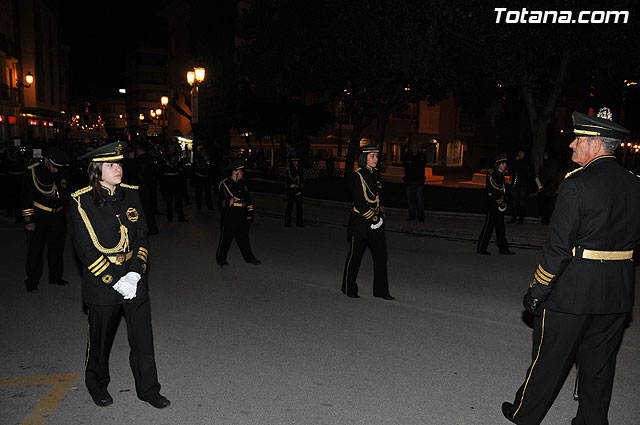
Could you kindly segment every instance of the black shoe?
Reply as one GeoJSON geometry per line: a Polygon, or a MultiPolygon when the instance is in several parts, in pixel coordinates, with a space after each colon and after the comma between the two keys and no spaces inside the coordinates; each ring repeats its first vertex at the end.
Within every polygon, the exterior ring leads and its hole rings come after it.
{"type": "Polygon", "coordinates": [[[113,404],[113,400],[109,393],[107,391],[103,394],[99,394],[89,391],[89,393],[95,404],[100,407],[105,407],[110,405],[113,404]]]}
{"type": "Polygon", "coordinates": [[[230,264],[225,260],[226,261],[218,262],[218,264],[219,264],[221,268],[225,266],[227,266],[230,264]]]}
{"type": "Polygon", "coordinates": [[[260,265],[261,263],[261,261],[257,259],[254,259],[246,262],[252,264],[256,265],[260,265]]]}
{"type": "Polygon", "coordinates": [[[165,397],[159,394],[155,399],[151,400],[144,400],[156,408],[161,409],[168,407],[171,404],[169,400],[165,397]]]}
{"type": "Polygon", "coordinates": [[[190,221],[183,217],[181,218],[180,219],[179,217],[178,222],[186,222],[190,221]]]}
{"type": "Polygon", "coordinates": [[[386,295],[384,296],[376,296],[374,297],[381,298],[384,300],[393,300],[396,298],[390,295],[386,295]]]}
{"type": "Polygon", "coordinates": [[[353,298],[359,298],[361,297],[357,294],[346,294],[348,297],[353,298]]]}
{"type": "Polygon", "coordinates": [[[25,280],[24,283],[27,292],[33,292],[38,290],[38,286],[39,285],[30,283],[28,280],[25,280]]]}
{"type": "Polygon", "coordinates": [[[515,252],[513,252],[509,250],[504,250],[506,251],[500,251],[499,254],[502,255],[515,255],[515,252]]]}
{"type": "Polygon", "coordinates": [[[481,255],[491,255],[491,253],[485,250],[480,251],[476,252],[481,255]]]}
{"type": "Polygon", "coordinates": [[[61,286],[68,285],[69,283],[70,282],[63,279],[59,279],[57,280],[49,281],[49,284],[53,284],[61,286]]]}
{"type": "Polygon", "coordinates": [[[508,402],[504,402],[501,407],[504,417],[511,422],[515,423],[513,420],[513,404],[508,402]]]}

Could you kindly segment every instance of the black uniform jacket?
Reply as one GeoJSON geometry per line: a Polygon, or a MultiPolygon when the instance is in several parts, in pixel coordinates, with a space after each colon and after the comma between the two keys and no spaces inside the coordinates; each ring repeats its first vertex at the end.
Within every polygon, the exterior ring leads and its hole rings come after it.
{"type": "Polygon", "coordinates": [[[286,174],[286,196],[297,196],[302,195],[302,190],[304,186],[301,173],[298,168],[292,167],[288,167],[286,174]]]}
{"type": "Polygon", "coordinates": [[[43,214],[49,214],[62,210],[65,201],[71,188],[69,179],[65,172],[61,169],[56,173],[51,173],[44,164],[38,162],[29,166],[23,181],[21,197],[22,212],[25,224],[37,223],[43,214]]]}
{"type": "Polygon", "coordinates": [[[601,156],[579,169],[569,174],[561,184],[559,193],[549,229],[549,235],[543,249],[543,258],[534,276],[534,284],[548,285],[553,288],[548,299],[540,305],[551,310],[576,314],[600,314],[619,313],[631,311],[633,303],[635,279],[634,260],[601,260],[583,259],[580,253],[583,249],[599,251],[627,251],[636,249],[640,242],[640,178],[619,165],[614,156],[601,156]],[[577,255],[571,253],[575,247],[577,255]]]}
{"type": "Polygon", "coordinates": [[[381,176],[377,169],[360,168],[352,174],[350,184],[350,189],[352,208],[348,224],[348,237],[355,236],[361,238],[367,238],[369,232],[380,231],[384,231],[384,221],[381,227],[375,230],[370,228],[372,224],[377,224],[384,216],[384,208],[382,205],[382,193],[381,176]]]}
{"type": "Polygon", "coordinates": [[[194,177],[205,179],[211,177],[211,165],[210,161],[202,158],[197,157],[194,162],[193,167],[193,171],[194,177]]]}
{"type": "Polygon", "coordinates": [[[121,294],[111,288],[119,279],[131,271],[139,273],[141,278],[137,286],[136,300],[144,299],[149,296],[146,275],[148,260],[147,226],[136,186],[121,184],[122,200],[118,194],[110,196],[108,189],[103,188],[108,197],[106,205],[101,206],[94,201],[90,186],[73,193],[70,207],[73,239],[77,254],[84,267],[82,293],[83,299],[87,304],[104,305],[114,305],[126,302],[121,294]]]}
{"type": "Polygon", "coordinates": [[[506,188],[505,177],[503,173],[498,170],[494,169],[490,174],[486,187],[486,191],[488,199],[488,208],[496,208],[501,205],[507,202],[507,192],[506,188]]]}
{"type": "Polygon", "coordinates": [[[222,213],[222,220],[221,225],[229,224],[228,220],[238,220],[245,219],[252,223],[253,218],[254,208],[248,188],[244,180],[241,179],[236,182],[231,178],[226,178],[219,183],[219,200],[222,213]],[[235,199],[233,205],[230,205],[230,199],[235,199]]]}

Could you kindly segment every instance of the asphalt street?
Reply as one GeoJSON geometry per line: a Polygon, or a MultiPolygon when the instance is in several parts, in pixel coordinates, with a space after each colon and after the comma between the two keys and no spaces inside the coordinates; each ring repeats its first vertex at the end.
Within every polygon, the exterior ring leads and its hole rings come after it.
{"type": "MultiPolygon", "coordinates": [[[[163,393],[173,402],[167,409],[157,410],[136,398],[132,374],[129,369],[126,330],[122,322],[112,351],[110,391],[115,403],[106,409],[95,406],[86,391],[83,375],[87,328],[80,295],[80,275],[69,237],[65,251],[65,276],[72,284],[62,287],[47,285],[45,276],[37,292],[27,293],[23,285],[26,248],[24,230],[7,219],[0,220],[1,252],[0,343],[0,424],[62,425],[145,424],[391,424],[468,425],[507,424],[500,411],[502,401],[511,401],[524,376],[531,357],[531,330],[523,318],[522,297],[540,259],[540,246],[547,228],[531,221],[508,229],[516,256],[476,256],[474,240],[482,225],[482,217],[458,215],[429,215],[424,223],[406,222],[404,211],[388,211],[389,279],[394,302],[372,297],[372,262],[366,254],[358,277],[361,299],[350,299],[340,293],[341,276],[348,249],[345,226],[349,210],[338,204],[306,202],[305,211],[309,219],[305,228],[283,227],[284,202],[276,196],[255,194],[256,219],[251,229],[252,249],[263,265],[245,264],[235,243],[229,254],[230,266],[220,270],[214,259],[219,233],[218,211],[197,211],[192,204],[185,208],[188,223],[170,222],[158,215],[160,234],[150,237],[150,286],[157,366],[163,393]]],[[[609,419],[611,425],[640,425],[640,368],[640,327],[635,319],[628,326],[620,352],[609,419]]],[[[578,406],[572,397],[575,374],[573,370],[543,425],[568,425],[578,406]]]]}

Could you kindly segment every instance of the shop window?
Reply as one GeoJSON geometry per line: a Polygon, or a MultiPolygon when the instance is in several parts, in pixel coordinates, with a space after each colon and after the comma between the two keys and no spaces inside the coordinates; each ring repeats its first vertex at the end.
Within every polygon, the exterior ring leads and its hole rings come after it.
{"type": "Polygon", "coordinates": [[[447,146],[446,166],[463,166],[463,158],[464,144],[460,140],[456,140],[452,142],[450,142],[447,146]]]}

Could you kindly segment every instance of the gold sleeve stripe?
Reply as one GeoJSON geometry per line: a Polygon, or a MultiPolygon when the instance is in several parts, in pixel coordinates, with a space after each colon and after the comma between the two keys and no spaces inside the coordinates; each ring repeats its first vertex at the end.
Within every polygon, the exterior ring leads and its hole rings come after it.
{"type": "Polygon", "coordinates": [[[137,257],[138,258],[142,260],[142,261],[146,263],[147,261],[147,257],[145,257],[139,254],[137,257]]]}
{"type": "Polygon", "coordinates": [[[140,258],[142,258],[146,260],[148,257],[146,253],[142,252],[138,252],[137,256],[140,258]]]}
{"type": "Polygon", "coordinates": [[[88,269],[92,269],[104,260],[105,260],[105,258],[102,254],[95,262],[88,266],[88,269]]]}
{"type": "Polygon", "coordinates": [[[108,266],[108,262],[107,260],[103,258],[101,262],[96,266],[88,269],[95,274],[99,269],[106,265],[108,266]]]}
{"type": "Polygon", "coordinates": [[[556,276],[552,274],[547,272],[540,264],[538,268],[538,269],[541,273],[542,274],[552,279],[556,276]]]}
{"type": "Polygon", "coordinates": [[[247,209],[249,211],[253,211],[254,209],[255,208],[251,205],[252,206],[248,206],[247,209]]]}
{"type": "Polygon", "coordinates": [[[138,254],[137,254],[138,256],[143,255],[141,256],[147,257],[148,255],[146,251],[139,250],[138,254]]]}
{"type": "Polygon", "coordinates": [[[369,218],[373,216],[374,215],[374,211],[370,209],[371,210],[369,210],[363,214],[364,217],[368,219],[369,218]]]}
{"type": "Polygon", "coordinates": [[[536,281],[537,281],[545,286],[550,284],[550,280],[547,279],[543,277],[537,272],[536,271],[535,277],[536,281]]]}
{"type": "Polygon", "coordinates": [[[110,263],[107,260],[103,266],[98,270],[93,273],[95,274],[93,275],[98,276],[107,269],[110,263]]]}
{"type": "Polygon", "coordinates": [[[148,252],[148,250],[144,247],[139,247],[139,250],[144,252],[148,252]]]}
{"type": "Polygon", "coordinates": [[[108,261],[105,259],[98,264],[98,265],[88,270],[97,275],[99,270],[104,267],[107,266],[108,266],[108,261]]]}

